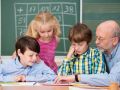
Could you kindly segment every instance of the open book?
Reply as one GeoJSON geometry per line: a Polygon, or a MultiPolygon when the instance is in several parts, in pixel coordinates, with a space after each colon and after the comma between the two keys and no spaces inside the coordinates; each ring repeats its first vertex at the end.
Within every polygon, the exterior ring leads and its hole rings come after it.
{"type": "Polygon", "coordinates": [[[0,82],[0,85],[3,86],[31,86],[36,82],[0,82]]]}
{"type": "Polygon", "coordinates": [[[107,90],[109,88],[107,87],[101,87],[95,86],[91,86],[87,84],[75,83],[69,83],[59,84],[55,84],[52,82],[46,82],[48,83],[43,83],[43,85],[45,85],[50,86],[48,85],[53,86],[69,86],[69,90],[78,90],[76,89],[81,90],[85,90],[83,89],[88,90],[92,89],[97,90],[102,89],[103,90],[107,90]]]}
{"type": "Polygon", "coordinates": [[[72,85],[68,83],[64,84],[58,84],[48,83],[44,83],[41,85],[53,86],[72,86],[72,85]]]}

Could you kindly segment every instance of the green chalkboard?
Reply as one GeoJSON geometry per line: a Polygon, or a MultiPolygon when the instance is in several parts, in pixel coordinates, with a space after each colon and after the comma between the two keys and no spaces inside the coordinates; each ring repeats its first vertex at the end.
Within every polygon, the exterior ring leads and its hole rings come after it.
{"type": "Polygon", "coordinates": [[[61,40],[56,52],[56,55],[65,55],[68,50],[70,43],[67,38],[69,29],[75,23],[80,21],[80,15],[82,15],[82,19],[83,23],[87,24],[92,30],[93,34],[93,39],[91,45],[91,46],[95,46],[95,30],[97,25],[102,21],[110,19],[116,20],[120,25],[120,0],[82,0],[82,11],[79,10],[81,10],[80,7],[81,7],[80,0],[1,0],[1,42],[1,54],[4,55],[11,55],[14,50],[14,43],[15,45],[16,38],[23,34],[25,32],[30,21],[32,20],[36,13],[43,10],[47,10],[53,13],[58,19],[61,25],[61,32],[62,30],[61,40]],[[80,13],[81,11],[82,13],[82,14],[80,13]],[[36,8],[38,9],[33,9],[36,8]],[[20,8],[21,6],[21,10],[20,8]]]}
{"type": "Polygon", "coordinates": [[[115,20],[116,21],[120,24],[120,0],[83,0],[83,23],[85,23],[92,29],[93,35],[93,40],[91,44],[93,46],[95,46],[95,30],[98,24],[103,21],[111,19],[111,20],[115,20]]]}
{"type": "Polygon", "coordinates": [[[16,38],[22,35],[26,32],[27,28],[27,27],[30,22],[34,17],[35,15],[41,11],[49,11],[53,13],[58,19],[60,23],[62,33],[61,38],[60,44],[59,45],[56,51],[56,55],[65,55],[68,50],[70,43],[67,38],[68,36],[68,32],[70,27],[75,23],[79,22],[80,20],[80,0],[1,0],[1,18],[2,22],[1,27],[1,54],[4,55],[11,55],[15,49],[14,50],[15,41],[16,43],[16,38]]]}

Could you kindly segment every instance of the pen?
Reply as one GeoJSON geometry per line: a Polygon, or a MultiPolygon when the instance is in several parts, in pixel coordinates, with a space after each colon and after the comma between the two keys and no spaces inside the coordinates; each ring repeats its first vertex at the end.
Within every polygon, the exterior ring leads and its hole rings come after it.
{"type": "Polygon", "coordinates": [[[35,85],[39,82],[34,82],[33,85],[35,85]]]}

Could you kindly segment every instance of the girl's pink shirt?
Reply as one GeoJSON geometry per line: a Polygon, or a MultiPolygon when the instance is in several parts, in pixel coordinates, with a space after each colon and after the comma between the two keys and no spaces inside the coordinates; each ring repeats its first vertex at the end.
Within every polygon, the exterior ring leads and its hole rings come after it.
{"type": "Polygon", "coordinates": [[[37,40],[40,46],[40,51],[39,55],[41,60],[43,60],[45,64],[51,68],[56,74],[58,69],[56,62],[55,64],[55,53],[57,46],[58,43],[55,37],[53,37],[51,41],[47,43],[42,42],[38,40],[37,40]]]}

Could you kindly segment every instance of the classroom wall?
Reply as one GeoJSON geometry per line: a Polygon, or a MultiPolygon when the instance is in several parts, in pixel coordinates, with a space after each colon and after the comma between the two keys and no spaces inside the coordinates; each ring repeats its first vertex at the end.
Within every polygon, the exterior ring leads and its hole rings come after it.
{"type": "Polygon", "coordinates": [[[103,21],[111,19],[116,20],[120,25],[120,0],[83,0],[83,23],[87,24],[92,30],[93,35],[93,39],[91,45],[91,46],[95,46],[96,45],[92,43],[95,43],[95,30],[98,24],[103,21]]]}
{"type": "Polygon", "coordinates": [[[71,27],[72,27],[74,23],[80,22],[80,0],[1,0],[2,6],[1,4],[2,20],[2,32],[1,39],[2,37],[1,48],[2,46],[1,53],[3,55],[11,55],[14,50],[14,45],[16,40],[19,36],[23,36],[25,33],[27,29],[29,24],[33,19],[35,16],[37,14],[42,11],[48,11],[55,15],[60,23],[61,31],[62,33],[60,38],[60,42],[58,46],[56,51],[56,55],[65,55],[67,52],[69,48],[70,43],[67,37],[68,37],[68,32],[70,28],[71,27]],[[10,34],[7,34],[8,33],[10,34]]]}
{"type": "MultiPolygon", "coordinates": [[[[91,46],[95,46],[95,30],[97,25],[102,21],[110,19],[114,19],[114,20],[118,21],[119,25],[120,23],[120,0],[83,0],[82,7],[83,5],[82,12],[83,10],[82,19],[83,23],[87,24],[92,30],[93,34],[93,39],[91,45],[91,46]]],[[[5,48],[6,49],[2,51],[5,52],[9,53],[6,51],[11,48],[7,47],[5,47],[5,43],[4,45],[3,43],[3,45],[5,48]]],[[[8,44],[9,46],[10,44],[9,43],[14,43],[13,41],[15,41],[14,39],[12,42],[10,40],[6,41],[9,42],[8,44]]],[[[1,43],[0,45],[0,52],[1,50],[1,43]]],[[[0,44],[1,42],[1,37],[0,38],[0,44]]],[[[0,34],[1,36],[1,31],[0,30],[0,34]]],[[[6,38],[4,35],[3,38],[6,38]]],[[[71,0],[69,1],[73,1],[75,0],[71,0]]],[[[66,47],[69,48],[69,46],[66,47]]],[[[11,0],[14,1],[16,0],[11,0]]],[[[23,0],[25,1],[27,0],[23,0]]],[[[53,0],[49,0],[51,1],[53,0]]],[[[65,0],[61,0],[63,1],[65,0]]],[[[80,8],[79,6],[78,8],[80,8]]],[[[4,41],[2,42],[4,43],[4,41]]],[[[62,49],[61,47],[60,49],[62,49]]],[[[14,51],[13,49],[12,51],[14,51]]],[[[7,53],[6,55],[8,55],[7,53]]],[[[67,35],[67,32],[66,33],[67,35]]],[[[12,55],[12,52],[11,53],[12,55]]],[[[3,54],[4,56],[4,53],[3,54]]]]}

